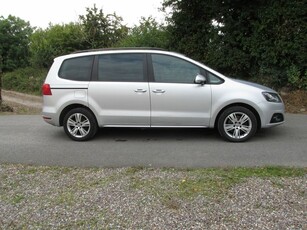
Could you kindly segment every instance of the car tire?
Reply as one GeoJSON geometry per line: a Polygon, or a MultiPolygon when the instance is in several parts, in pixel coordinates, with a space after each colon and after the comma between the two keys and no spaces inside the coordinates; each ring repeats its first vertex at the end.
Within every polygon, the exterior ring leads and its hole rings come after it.
{"type": "Polygon", "coordinates": [[[65,115],[63,125],[65,133],[73,140],[78,141],[85,141],[89,140],[94,137],[97,132],[98,128],[97,122],[95,116],[88,109],[82,108],[76,108],[71,110],[65,115]]]}
{"type": "Polygon", "coordinates": [[[233,142],[243,142],[253,137],[257,130],[257,120],[255,114],[250,110],[244,107],[240,106],[234,106],[228,108],[222,112],[218,119],[218,130],[221,136],[226,140],[233,142]]]}

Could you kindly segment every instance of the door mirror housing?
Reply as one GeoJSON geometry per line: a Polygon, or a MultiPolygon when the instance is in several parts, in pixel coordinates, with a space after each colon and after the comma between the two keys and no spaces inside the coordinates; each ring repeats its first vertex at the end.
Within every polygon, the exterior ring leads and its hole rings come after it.
{"type": "Polygon", "coordinates": [[[195,77],[194,83],[197,84],[204,85],[206,83],[206,79],[203,75],[199,74],[195,77]]]}

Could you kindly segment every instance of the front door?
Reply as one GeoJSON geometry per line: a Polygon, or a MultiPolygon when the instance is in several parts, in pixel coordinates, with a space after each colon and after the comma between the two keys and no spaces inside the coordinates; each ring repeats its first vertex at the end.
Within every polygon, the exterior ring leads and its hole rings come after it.
{"type": "Polygon", "coordinates": [[[152,66],[154,78],[154,82],[149,83],[151,102],[151,126],[154,127],[166,126],[171,127],[205,127],[209,126],[211,107],[211,86],[205,84],[203,85],[194,83],[195,77],[199,74],[201,74],[201,68],[194,64],[186,60],[176,57],[159,54],[151,54],[152,66]]]}

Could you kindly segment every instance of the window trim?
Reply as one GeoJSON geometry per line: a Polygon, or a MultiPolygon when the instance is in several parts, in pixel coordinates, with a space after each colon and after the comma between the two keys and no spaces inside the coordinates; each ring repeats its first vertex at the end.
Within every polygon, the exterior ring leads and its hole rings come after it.
{"type": "MultiPolygon", "coordinates": [[[[222,84],[226,81],[225,80],[212,73],[212,72],[188,60],[175,56],[167,54],[155,53],[150,52],[148,53],[143,53],[135,52],[129,53],[123,52],[125,53],[110,53],[90,55],[79,56],[71,58],[64,59],[58,71],[58,77],[65,80],[84,82],[88,81],[99,82],[121,82],[119,81],[102,81],[98,79],[99,67],[99,56],[104,55],[109,55],[132,54],[139,54],[143,56],[143,81],[136,81],[139,82],[154,82],[158,83],[177,84],[194,84],[194,83],[172,82],[160,82],[155,80],[154,75],[153,64],[152,59],[152,55],[160,55],[167,56],[179,59],[187,62],[199,68],[201,74],[205,77],[207,81],[206,84],[211,85],[218,85],[222,84]],[[89,80],[83,81],[76,80],[72,79],[67,79],[60,76],[60,72],[62,68],[64,62],[73,59],[82,58],[85,57],[93,57],[92,62],[91,71],[89,80]],[[210,73],[220,80],[220,82],[216,83],[210,82],[209,75],[210,73]]],[[[137,82],[135,81],[122,81],[125,82],[137,82]]]]}
{"type": "Polygon", "coordinates": [[[152,56],[151,58],[152,53],[147,53],[146,55],[147,67],[148,81],[151,82],[155,82],[154,76],[153,65],[152,60],[152,56]]]}

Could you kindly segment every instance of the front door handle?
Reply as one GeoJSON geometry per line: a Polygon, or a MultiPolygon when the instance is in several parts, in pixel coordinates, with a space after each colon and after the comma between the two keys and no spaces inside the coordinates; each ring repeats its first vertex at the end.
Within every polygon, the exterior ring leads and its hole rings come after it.
{"type": "Polygon", "coordinates": [[[153,93],[165,93],[165,90],[161,89],[157,89],[153,90],[153,93]]]}
{"type": "Polygon", "coordinates": [[[148,90],[142,89],[137,89],[135,90],[134,91],[134,92],[139,93],[144,93],[148,90]]]}

